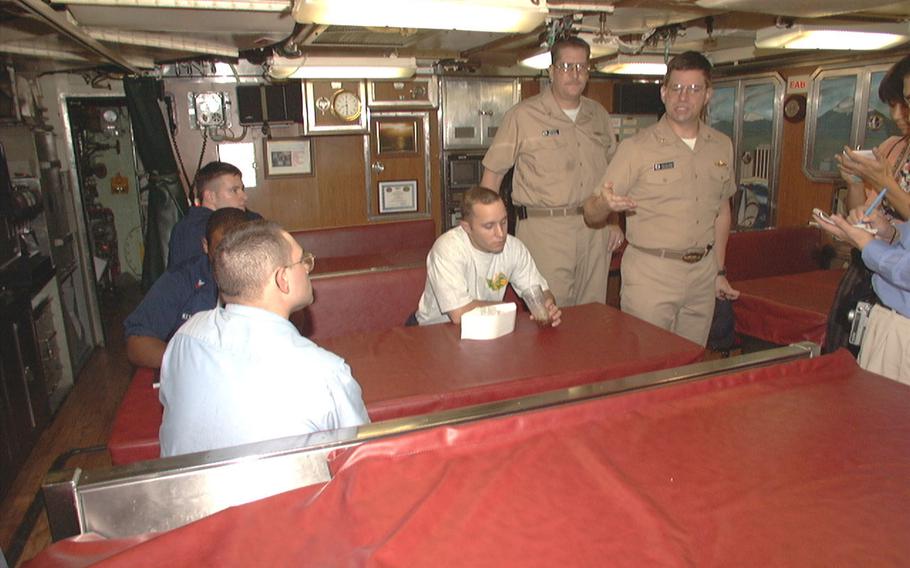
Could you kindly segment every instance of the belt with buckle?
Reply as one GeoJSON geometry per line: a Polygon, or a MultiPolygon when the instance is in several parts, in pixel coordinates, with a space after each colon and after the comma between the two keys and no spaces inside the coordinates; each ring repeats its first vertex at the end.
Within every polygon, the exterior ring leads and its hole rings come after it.
{"type": "Polygon", "coordinates": [[[547,208],[534,208],[521,205],[514,205],[519,219],[525,219],[531,217],[565,217],[583,214],[583,206],[574,206],[547,208]]]}
{"type": "Polygon", "coordinates": [[[703,248],[690,249],[681,251],[669,249],[656,249],[640,247],[633,244],[632,246],[639,251],[662,258],[667,258],[681,261],[692,264],[696,263],[703,259],[710,251],[713,247],[712,243],[703,248]]]}

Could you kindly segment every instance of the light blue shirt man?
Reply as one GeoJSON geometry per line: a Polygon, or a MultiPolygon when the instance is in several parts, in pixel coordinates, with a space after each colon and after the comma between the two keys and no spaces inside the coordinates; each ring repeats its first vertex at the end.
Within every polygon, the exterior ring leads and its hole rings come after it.
{"type": "Polygon", "coordinates": [[[345,361],[301,336],[288,317],[314,300],[308,275],[315,262],[286,231],[273,222],[253,221],[227,232],[215,250],[213,261],[214,273],[227,307],[197,313],[180,328],[169,343],[163,358],[159,396],[164,408],[160,439],[162,457],[191,453],[369,423],[360,388],[345,361]]]}
{"type": "Polygon", "coordinates": [[[874,273],[872,280],[874,289],[881,300],[885,305],[906,317],[910,317],[910,226],[907,222],[894,225],[900,235],[899,240],[890,246],[886,242],[879,240],[874,240],[868,243],[862,250],[863,263],[874,273]]]}

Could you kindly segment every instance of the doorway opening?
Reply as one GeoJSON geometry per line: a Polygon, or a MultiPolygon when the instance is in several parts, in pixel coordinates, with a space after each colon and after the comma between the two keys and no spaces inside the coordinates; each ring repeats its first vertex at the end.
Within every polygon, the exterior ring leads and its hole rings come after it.
{"type": "Polygon", "coordinates": [[[115,309],[117,304],[138,295],[142,269],[143,247],[147,210],[146,177],[136,151],[125,97],[80,97],[67,99],[67,107],[84,218],[92,260],[91,265],[101,310],[115,309]]]}

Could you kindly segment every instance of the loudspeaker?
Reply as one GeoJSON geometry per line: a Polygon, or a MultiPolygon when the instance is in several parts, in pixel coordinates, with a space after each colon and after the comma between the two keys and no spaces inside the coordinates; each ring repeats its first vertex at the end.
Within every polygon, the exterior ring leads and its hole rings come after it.
{"type": "Polygon", "coordinates": [[[237,105],[240,125],[258,124],[263,122],[263,108],[260,85],[250,85],[248,86],[237,86],[237,105]]]}
{"type": "Polygon", "coordinates": [[[284,83],[273,85],[254,85],[237,87],[238,112],[241,125],[260,124],[266,122],[272,123],[289,122],[303,122],[303,107],[302,84],[301,80],[290,80],[284,83]]]}
{"type": "Polygon", "coordinates": [[[641,114],[662,115],[664,111],[664,106],[660,98],[660,85],[653,83],[615,83],[614,88],[614,112],[618,114],[641,114]]]}

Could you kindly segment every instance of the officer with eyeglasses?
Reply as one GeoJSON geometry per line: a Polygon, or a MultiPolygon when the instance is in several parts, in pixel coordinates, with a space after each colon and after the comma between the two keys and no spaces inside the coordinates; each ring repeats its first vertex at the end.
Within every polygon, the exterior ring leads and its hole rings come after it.
{"type": "Polygon", "coordinates": [[[518,104],[506,113],[483,163],[485,170],[480,185],[498,191],[505,174],[513,165],[512,198],[518,210],[516,235],[527,247],[560,307],[592,302],[605,303],[611,252],[622,243],[623,235],[617,225],[602,223],[596,227],[586,226],[582,213],[582,203],[600,188],[599,184],[615,148],[615,138],[607,111],[598,103],[582,95],[587,84],[590,49],[587,43],[575,36],[557,40],[551,48],[550,87],[518,104]]]}
{"type": "Polygon", "coordinates": [[[731,220],[730,199],[735,190],[732,141],[700,119],[711,96],[711,64],[702,54],[687,51],[670,60],[660,93],[667,112],[658,123],[623,141],[603,177],[601,191],[585,202],[585,218],[592,223],[600,222],[614,212],[627,211],[627,234],[629,245],[623,253],[621,303],[622,310],[705,346],[714,313],[715,298],[734,300],[740,295],[727,281],[724,261],[731,220]]]}
{"type": "Polygon", "coordinates": [[[195,314],[179,329],[169,343],[163,359],[159,396],[164,408],[160,437],[162,456],[171,456],[314,432],[356,426],[369,422],[360,387],[343,359],[304,338],[288,319],[290,315],[314,302],[309,274],[315,258],[303,250],[293,237],[272,221],[251,221],[227,233],[216,248],[213,260],[214,272],[225,306],[195,314]]]}

